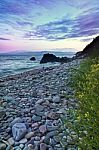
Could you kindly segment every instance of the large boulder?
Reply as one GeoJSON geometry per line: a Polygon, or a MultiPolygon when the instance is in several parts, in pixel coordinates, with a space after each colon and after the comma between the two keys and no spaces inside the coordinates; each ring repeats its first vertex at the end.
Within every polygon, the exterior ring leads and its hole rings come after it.
{"type": "Polygon", "coordinates": [[[59,62],[59,57],[58,59],[55,55],[47,53],[48,54],[44,54],[40,62],[41,63],[54,62],[59,62]]]}
{"type": "Polygon", "coordinates": [[[99,36],[98,36],[94,39],[93,40],[93,41],[84,48],[83,51],[77,52],[74,58],[78,58],[91,57],[95,57],[99,56],[99,36]]]}
{"type": "Polygon", "coordinates": [[[26,136],[27,130],[26,125],[23,123],[15,123],[12,127],[12,131],[13,139],[14,137],[15,141],[20,141],[23,137],[24,139],[25,134],[26,136]]]}
{"type": "Polygon", "coordinates": [[[40,62],[40,64],[44,63],[53,62],[57,62],[66,63],[71,60],[71,58],[65,57],[59,58],[61,57],[57,57],[53,54],[52,54],[46,53],[48,54],[44,54],[40,62]]]}
{"type": "Polygon", "coordinates": [[[31,57],[30,59],[31,61],[35,61],[37,59],[35,57],[31,57]]]}

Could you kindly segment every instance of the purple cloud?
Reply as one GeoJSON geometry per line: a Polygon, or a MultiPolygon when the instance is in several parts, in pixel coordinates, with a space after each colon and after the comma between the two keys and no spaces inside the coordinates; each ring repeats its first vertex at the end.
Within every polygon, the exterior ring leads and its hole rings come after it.
{"type": "Polygon", "coordinates": [[[99,33],[99,0],[95,0],[90,2],[90,0],[85,1],[85,0],[80,2],[77,0],[77,3],[72,0],[62,0],[60,1],[52,0],[6,0],[1,0],[0,3],[0,28],[1,36],[4,37],[4,35],[12,35],[23,38],[32,40],[35,39],[40,40],[44,39],[52,41],[65,39],[68,38],[74,38],[85,37],[97,34],[99,33]],[[56,14],[54,13],[57,12],[56,14]]]}
{"type": "Polygon", "coordinates": [[[37,37],[43,37],[49,40],[59,40],[69,38],[75,38],[91,36],[96,34],[99,33],[99,10],[95,9],[97,10],[91,14],[90,12],[86,12],[86,14],[83,14],[73,19],[64,19],[56,21],[50,22],[46,24],[42,25],[36,27],[35,31],[31,32],[30,37],[34,36],[37,37]]]}
{"type": "Polygon", "coordinates": [[[23,22],[25,21],[21,22],[23,21],[17,21],[17,24],[21,26],[27,26],[28,25],[33,26],[33,23],[29,22],[23,22]]]}
{"type": "Polygon", "coordinates": [[[9,40],[11,39],[4,38],[0,38],[0,40],[9,40]]]}

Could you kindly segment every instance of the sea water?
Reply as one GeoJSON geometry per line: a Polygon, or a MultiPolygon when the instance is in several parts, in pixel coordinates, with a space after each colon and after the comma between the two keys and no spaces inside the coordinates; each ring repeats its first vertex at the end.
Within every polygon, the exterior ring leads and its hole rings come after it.
{"type": "MultiPolygon", "coordinates": [[[[52,63],[40,64],[40,61],[44,53],[47,53],[45,52],[36,52],[32,53],[34,52],[30,53],[29,52],[27,53],[16,53],[4,54],[0,54],[0,77],[9,76],[7,75],[12,75],[20,73],[27,71],[32,70],[35,68],[39,68],[51,66],[57,65],[60,63],[52,63]],[[30,59],[33,55],[36,59],[36,61],[30,61],[30,59]]],[[[75,54],[71,52],[50,52],[52,55],[52,53],[59,57],[71,57],[75,54]]]]}

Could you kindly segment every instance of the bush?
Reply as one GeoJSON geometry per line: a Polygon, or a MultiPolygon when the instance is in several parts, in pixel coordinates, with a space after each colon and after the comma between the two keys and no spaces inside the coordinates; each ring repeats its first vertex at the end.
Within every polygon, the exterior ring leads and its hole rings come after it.
{"type": "Polygon", "coordinates": [[[80,67],[77,69],[73,69],[72,72],[72,81],[71,83],[72,87],[75,91],[75,96],[78,101],[78,108],[71,112],[70,115],[73,116],[74,116],[74,121],[69,120],[65,122],[67,127],[69,123],[70,126],[70,130],[72,130],[76,133],[76,137],[74,141],[74,144],[78,146],[80,150],[98,150],[99,148],[99,58],[94,58],[96,59],[88,59],[81,63],[80,67]]]}

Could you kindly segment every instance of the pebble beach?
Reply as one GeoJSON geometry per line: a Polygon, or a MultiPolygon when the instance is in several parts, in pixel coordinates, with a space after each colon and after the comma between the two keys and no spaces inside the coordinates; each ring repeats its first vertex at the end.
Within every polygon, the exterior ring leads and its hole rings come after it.
{"type": "Polygon", "coordinates": [[[0,150],[56,150],[65,150],[62,146],[61,142],[61,138],[66,137],[66,142],[67,148],[66,150],[76,150],[76,148],[67,144],[71,137],[67,136],[60,130],[61,126],[61,117],[66,115],[66,111],[71,108],[72,109],[76,107],[76,99],[69,99],[64,96],[64,93],[73,94],[67,83],[70,77],[70,68],[75,66],[79,66],[80,60],[75,60],[65,64],[61,64],[57,66],[53,66],[39,69],[35,69],[31,71],[23,72],[23,73],[0,78],[0,150]]]}

